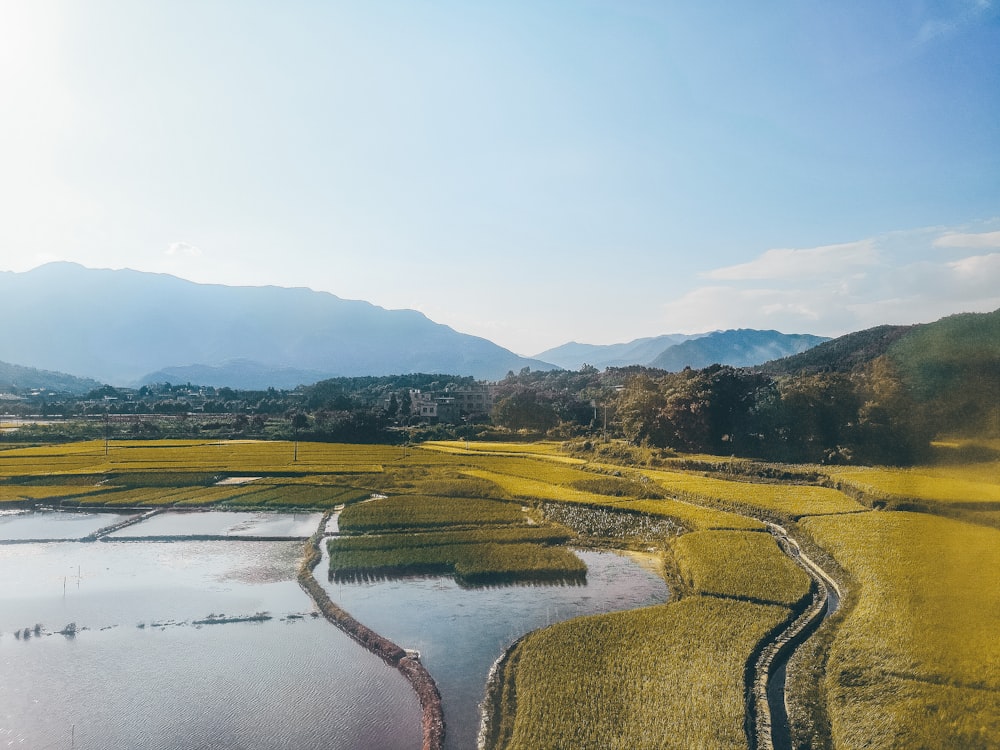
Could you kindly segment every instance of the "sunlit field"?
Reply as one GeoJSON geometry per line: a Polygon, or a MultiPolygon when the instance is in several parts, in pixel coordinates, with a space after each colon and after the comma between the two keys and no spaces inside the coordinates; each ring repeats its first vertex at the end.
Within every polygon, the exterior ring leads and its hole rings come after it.
{"type": "Polygon", "coordinates": [[[769,534],[760,532],[705,531],[682,535],[674,541],[674,551],[682,576],[693,591],[786,605],[795,605],[810,593],[810,580],[807,574],[784,554],[769,534]]]}
{"type": "Polygon", "coordinates": [[[526,636],[498,674],[491,748],[748,747],[743,721],[748,666],[768,635],[802,608],[810,595],[810,579],[777,545],[762,521],[777,518],[833,566],[845,591],[844,612],[823,632],[829,649],[817,651],[815,670],[825,682],[817,698],[830,724],[809,729],[836,748],[987,748],[1000,742],[1000,638],[1000,530],[1000,470],[994,453],[910,468],[757,465],[708,456],[666,458],[670,470],[613,457],[636,457],[638,449],[593,450],[593,461],[563,452],[561,443],[442,443],[401,446],[235,441],[92,441],[0,449],[0,502],[6,507],[293,509],[338,510],[341,535],[330,542],[330,574],[342,580],[423,574],[449,575],[465,585],[581,577],[582,564],[566,545],[625,547],[651,556],[674,590],[674,601],[651,608],[571,621],[526,636]]]}
{"type": "Polygon", "coordinates": [[[528,635],[511,655],[505,670],[503,723],[498,729],[499,741],[491,747],[531,750],[566,748],[660,749],[665,748],[745,748],[744,721],[744,665],[750,653],[763,636],[789,615],[784,608],[709,597],[694,597],[646,609],[572,620],[528,635]]]}
{"type": "Polygon", "coordinates": [[[900,747],[949,748],[995,748],[1000,737],[1000,583],[1000,531],[924,514],[871,512],[863,514],[812,518],[804,522],[805,529],[842,564],[856,583],[855,606],[835,636],[827,669],[834,742],[837,748],[900,747]]]}

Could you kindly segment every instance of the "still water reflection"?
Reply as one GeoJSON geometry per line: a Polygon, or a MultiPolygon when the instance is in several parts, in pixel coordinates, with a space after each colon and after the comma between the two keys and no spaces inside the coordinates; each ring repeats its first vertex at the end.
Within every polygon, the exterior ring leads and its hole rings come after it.
{"type": "MultiPolygon", "coordinates": [[[[572,617],[640,607],[667,601],[669,592],[661,576],[637,564],[632,558],[609,551],[576,551],[588,566],[586,585],[565,585],[513,586],[475,589],[462,588],[449,578],[422,578],[351,584],[323,581],[332,598],[358,619],[401,646],[420,650],[422,661],[439,685],[447,728],[445,747],[451,750],[474,749],[480,721],[479,706],[483,698],[489,670],[496,658],[516,639],[529,631],[572,617]]],[[[327,556],[316,573],[328,570],[327,556]]]]}
{"type": "Polygon", "coordinates": [[[151,748],[165,750],[196,748],[326,749],[395,748],[406,750],[420,748],[419,705],[407,681],[324,620],[311,618],[312,603],[294,580],[302,543],[232,542],[20,544],[0,549],[0,747],[51,748],[151,748]],[[195,626],[190,622],[212,614],[245,615],[267,610],[275,619],[266,622],[195,626]],[[12,632],[42,624],[44,633],[59,630],[72,621],[84,629],[72,638],[58,634],[16,639],[12,632]]]}
{"type": "MultiPolygon", "coordinates": [[[[0,748],[180,748],[339,750],[420,748],[420,712],[416,697],[405,679],[313,612],[312,602],[294,581],[302,550],[302,542],[216,541],[122,542],[59,542],[0,545],[0,748]],[[236,618],[268,612],[270,621],[196,625],[211,615],[236,618]],[[71,622],[80,629],[73,638],[55,633],[71,622]]],[[[326,560],[316,570],[334,600],[362,621],[405,648],[417,648],[443,694],[448,749],[474,748],[486,676],[494,659],[521,634],[570,617],[664,602],[668,592],[661,578],[626,557],[606,552],[580,551],[588,567],[587,584],[463,589],[446,577],[338,585],[325,580],[326,560]]],[[[69,521],[62,515],[30,521],[43,538],[53,538],[69,521]]],[[[109,516],[86,520],[82,515],[73,537],[109,524],[109,516]]],[[[235,528],[248,519],[201,516],[216,528],[235,528]]],[[[300,519],[275,517],[264,521],[295,532],[300,519]]],[[[194,533],[171,515],[168,528],[177,533],[194,533]]]]}

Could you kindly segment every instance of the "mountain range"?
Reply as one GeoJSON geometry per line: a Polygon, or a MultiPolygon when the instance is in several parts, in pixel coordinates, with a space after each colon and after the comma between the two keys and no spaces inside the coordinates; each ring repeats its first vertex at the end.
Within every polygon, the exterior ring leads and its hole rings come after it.
{"type": "Polygon", "coordinates": [[[0,360],[90,377],[114,385],[134,385],[167,368],[198,366],[225,373],[228,386],[254,387],[275,377],[290,386],[296,378],[288,369],[298,370],[306,383],[325,377],[430,372],[470,375],[480,379],[500,379],[511,369],[554,369],[551,364],[518,355],[483,338],[460,333],[413,310],[389,310],[361,301],[344,300],[328,293],[301,288],[245,287],[199,284],[166,275],[124,270],[97,270],[58,261],[24,273],[0,272],[0,320],[12,322],[0,328],[0,360]]]}
{"type": "MultiPolygon", "coordinates": [[[[73,263],[56,262],[22,273],[0,272],[0,319],[11,323],[0,327],[0,360],[120,386],[134,386],[157,382],[184,382],[249,389],[289,388],[337,376],[386,375],[422,372],[472,376],[482,380],[498,380],[511,370],[579,369],[585,362],[597,367],[640,365],[676,370],[716,363],[746,366],[804,351],[826,339],[815,336],[743,329],[699,334],[671,334],[604,346],[571,343],[525,358],[482,338],[458,332],[413,310],[392,310],[303,288],[241,287],[194,283],[173,276],[126,270],[89,269],[73,263]]],[[[33,387],[50,387],[44,377],[33,387]]],[[[83,385],[64,386],[61,390],[79,390],[83,385]]]]}
{"type": "Polygon", "coordinates": [[[586,363],[600,369],[633,365],[641,365],[671,371],[678,371],[688,367],[699,369],[715,363],[740,367],[751,366],[803,352],[830,339],[808,334],[786,334],[771,330],[735,329],[698,334],[670,334],[657,337],[637,339],[629,343],[606,345],[590,345],[573,342],[539,353],[535,358],[554,363],[565,369],[577,370],[586,363]]]}

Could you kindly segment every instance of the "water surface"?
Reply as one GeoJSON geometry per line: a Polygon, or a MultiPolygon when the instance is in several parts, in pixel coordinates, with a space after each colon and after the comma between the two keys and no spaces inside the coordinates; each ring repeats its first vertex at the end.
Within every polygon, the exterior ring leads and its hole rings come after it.
{"type": "MultiPolygon", "coordinates": [[[[446,725],[446,749],[465,750],[475,747],[480,721],[480,705],[491,665],[513,641],[528,632],[568,618],[663,603],[670,595],[663,578],[625,555],[602,551],[576,551],[588,566],[586,585],[522,585],[474,589],[462,588],[450,578],[412,578],[369,583],[342,583],[323,581],[332,599],[365,624],[405,648],[417,649],[441,692],[446,725]]],[[[319,577],[329,568],[326,553],[317,573],[319,577]]]]}
{"type": "Polygon", "coordinates": [[[359,750],[366,748],[417,750],[421,743],[419,704],[407,680],[323,619],[311,617],[312,602],[293,580],[302,548],[301,542],[191,542],[125,544],[45,543],[0,546],[0,747],[44,748],[67,747],[122,750],[140,748],[159,750],[220,749],[359,750]],[[211,614],[244,615],[270,611],[271,621],[197,626],[191,622],[211,614]],[[41,623],[43,636],[17,639],[12,632],[41,623]],[[82,628],[74,638],[51,633],[71,622],[82,628]]]}
{"type": "Polygon", "coordinates": [[[227,512],[223,511],[168,511],[151,517],[137,524],[131,525],[111,534],[108,538],[119,539],[134,537],[196,536],[272,537],[306,538],[315,531],[322,515],[318,513],[227,512]]]}
{"type": "Polygon", "coordinates": [[[102,528],[130,518],[133,514],[128,514],[43,510],[16,510],[12,511],[0,511],[0,541],[43,539],[75,540],[80,539],[93,533],[102,528]]]}

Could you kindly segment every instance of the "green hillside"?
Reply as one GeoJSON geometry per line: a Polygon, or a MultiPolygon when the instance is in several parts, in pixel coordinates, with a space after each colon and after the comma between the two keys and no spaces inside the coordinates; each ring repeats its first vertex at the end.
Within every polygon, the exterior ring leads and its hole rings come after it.
{"type": "Polygon", "coordinates": [[[823,372],[848,372],[886,353],[893,344],[914,330],[917,326],[905,326],[884,325],[848,334],[820,344],[804,352],[763,364],[754,369],[769,375],[787,375],[823,372]]]}
{"type": "Polygon", "coordinates": [[[1000,434],[1000,309],[990,313],[954,315],[926,325],[918,326],[891,346],[887,353],[914,400],[926,409],[926,415],[940,431],[964,434],[1000,434]]]}

